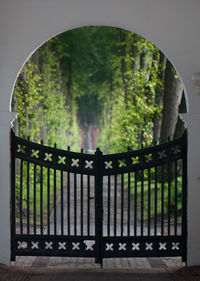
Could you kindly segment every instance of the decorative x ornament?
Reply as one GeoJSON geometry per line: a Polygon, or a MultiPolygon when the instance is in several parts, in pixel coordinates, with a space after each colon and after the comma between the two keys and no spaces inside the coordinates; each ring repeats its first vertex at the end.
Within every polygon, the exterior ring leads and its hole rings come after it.
{"type": "Polygon", "coordinates": [[[172,250],[180,250],[180,246],[179,248],[180,243],[178,243],[172,242],[172,250]]]}
{"type": "Polygon", "coordinates": [[[159,156],[159,159],[162,159],[167,157],[166,152],[165,150],[158,152],[159,156]]]}
{"type": "Polygon", "coordinates": [[[49,249],[52,250],[53,249],[53,245],[52,247],[53,243],[54,242],[49,242],[45,241],[45,250],[49,249]]]}
{"type": "Polygon", "coordinates": [[[159,250],[167,250],[166,245],[168,244],[165,242],[163,243],[159,242],[159,250]]]}
{"type": "Polygon", "coordinates": [[[144,156],[146,157],[145,158],[146,162],[148,162],[152,161],[152,154],[148,154],[144,156]]]}
{"type": "Polygon", "coordinates": [[[23,145],[18,144],[17,148],[17,152],[21,152],[25,153],[25,148],[27,148],[23,145]]]}
{"type": "Polygon", "coordinates": [[[126,162],[124,158],[123,160],[119,160],[119,166],[120,168],[125,167],[126,167],[126,162]]]}
{"type": "Polygon", "coordinates": [[[80,244],[78,241],[77,243],[73,242],[72,243],[72,250],[80,250],[80,244]]]}
{"type": "Polygon", "coordinates": [[[88,241],[84,241],[84,242],[86,246],[86,251],[90,250],[93,251],[94,250],[93,247],[95,245],[95,241],[89,241],[91,240],[88,241]]]}
{"type": "Polygon", "coordinates": [[[144,249],[147,250],[153,250],[153,243],[145,243],[146,248],[144,249]]]}
{"type": "Polygon", "coordinates": [[[176,146],[172,148],[174,156],[175,155],[179,153],[181,153],[180,147],[178,146],[176,146]]]}
{"type": "Polygon", "coordinates": [[[37,241],[38,242],[31,241],[31,245],[32,243],[31,249],[39,249],[39,242],[37,241]]]}
{"type": "Polygon", "coordinates": [[[110,243],[106,243],[106,251],[113,251],[113,243],[109,244],[110,243]]]}
{"type": "Polygon", "coordinates": [[[74,167],[79,167],[79,163],[78,165],[79,159],[72,159],[72,163],[71,166],[73,167],[76,166],[74,167]]]}
{"type": "Polygon", "coordinates": [[[39,150],[36,150],[32,149],[32,152],[31,157],[39,158],[39,154],[38,156],[39,150]]]}
{"type": "Polygon", "coordinates": [[[112,165],[112,161],[107,162],[106,160],[105,162],[105,166],[106,164],[105,169],[112,169],[113,168],[112,165]]]}
{"type": "Polygon", "coordinates": [[[59,242],[58,250],[62,250],[60,249],[66,250],[66,242],[59,242]]]}
{"type": "Polygon", "coordinates": [[[51,163],[52,159],[52,153],[45,153],[45,156],[44,161],[50,161],[51,163]]]}
{"type": "Polygon", "coordinates": [[[135,250],[140,250],[140,243],[132,243],[132,248],[133,252],[135,250]]]}
{"type": "Polygon", "coordinates": [[[140,163],[139,156],[136,156],[131,158],[132,160],[133,165],[139,164],[140,163]]]}
{"type": "Polygon", "coordinates": [[[85,160],[86,166],[85,164],[85,168],[88,168],[93,169],[93,164],[92,166],[93,162],[91,159],[91,161],[85,160]]]}
{"type": "Polygon", "coordinates": [[[126,251],[126,243],[119,243],[119,251],[124,250],[122,251],[126,251]]]}
{"type": "Polygon", "coordinates": [[[18,247],[16,248],[21,249],[26,249],[27,247],[27,242],[23,241],[22,242],[20,241],[16,242],[18,243],[18,247]]]}
{"type": "Polygon", "coordinates": [[[65,156],[61,157],[63,156],[58,156],[59,160],[58,159],[58,164],[66,164],[65,159],[66,161],[66,157],[65,156]]]}

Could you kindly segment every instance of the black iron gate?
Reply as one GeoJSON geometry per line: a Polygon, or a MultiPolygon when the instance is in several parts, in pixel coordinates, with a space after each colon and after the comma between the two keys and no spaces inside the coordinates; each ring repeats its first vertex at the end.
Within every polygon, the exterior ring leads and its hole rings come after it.
{"type": "Polygon", "coordinates": [[[149,148],[119,154],[105,155],[98,149],[94,155],[66,151],[38,144],[19,138],[12,132],[11,136],[12,168],[12,225],[11,229],[12,245],[11,259],[15,261],[15,256],[60,256],[83,257],[94,257],[96,262],[102,264],[102,259],[112,257],[132,257],[181,256],[186,261],[186,238],[187,234],[186,215],[187,169],[187,138],[186,133],[180,139],[149,148]]]}

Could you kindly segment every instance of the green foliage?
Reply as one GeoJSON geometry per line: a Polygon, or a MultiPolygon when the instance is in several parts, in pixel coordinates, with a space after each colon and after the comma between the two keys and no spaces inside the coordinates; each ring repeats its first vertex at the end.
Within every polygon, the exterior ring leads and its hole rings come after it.
{"type": "Polygon", "coordinates": [[[101,129],[99,139],[99,146],[104,150],[110,153],[126,151],[128,146],[132,149],[138,149],[142,143],[149,146],[152,142],[152,134],[153,122],[156,115],[159,118],[161,114],[161,110],[156,101],[156,88],[158,83],[164,84],[159,81],[157,73],[158,69],[158,49],[152,44],[139,36],[126,31],[117,30],[124,33],[123,41],[117,43],[119,49],[123,47],[123,54],[119,56],[116,54],[111,57],[113,72],[113,84],[112,93],[109,95],[113,98],[111,103],[109,98],[105,99],[104,112],[101,124],[101,129]],[[136,52],[135,58],[133,55],[133,48],[136,52]],[[137,66],[133,68],[133,63],[137,66]],[[122,62],[124,67],[122,68],[122,62]]]}
{"type": "Polygon", "coordinates": [[[39,105],[41,101],[41,94],[40,96],[41,88],[41,75],[37,73],[37,68],[30,59],[23,68],[20,74],[17,82],[15,87],[13,101],[13,107],[15,106],[18,113],[18,123],[20,124],[19,129],[19,135],[25,139],[29,134],[32,139],[36,140],[39,136],[41,123],[38,117],[39,117],[41,113],[41,109],[39,105]]]}
{"type": "MultiPolygon", "coordinates": [[[[162,212],[162,199],[163,201],[163,208],[164,216],[167,216],[169,209],[171,214],[175,214],[175,208],[177,208],[176,211],[179,212],[182,210],[182,181],[181,177],[177,177],[177,185],[176,187],[175,180],[172,180],[170,186],[170,199],[169,196],[169,189],[168,184],[166,181],[163,185],[163,191],[162,190],[162,184],[161,182],[157,182],[157,189],[155,189],[155,179],[154,175],[151,175],[150,184],[151,188],[150,201],[150,216],[154,218],[155,212],[155,193],[156,191],[157,203],[157,207],[156,212],[158,216],[160,216],[162,212]],[[177,188],[177,207],[176,204],[175,195],[175,191],[177,188]],[[163,193],[163,197],[162,198],[162,193],[163,193]]],[[[144,175],[144,178],[143,185],[141,181],[140,182],[140,177],[138,177],[137,182],[137,202],[138,210],[140,213],[141,209],[141,202],[142,184],[143,186],[143,209],[144,219],[148,219],[149,196],[149,183],[147,179],[144,175]]],[[[130,173],[131,187],[131,193],[133,197],[135,193],[135,183],[134,174],[130,173]]],[[[125,179],[125,184],[128,185],[128,178],[126,174],[125,179]]]]}
{"type": "Polygon", "coordinates": [[[51,40],[39,49],[37,53],[34,56],[35,58],[30,59],[25,65],[21,72],[15,87],[13,101],[13,105],[19,114],[18,118],[19,136],[25,138],[29,135],[32,140],[37,142],[42,138],[46,144],[53,146],[55,142],[59,148],[66,148],[69,144],[73,150],[79,150],[80,144],[79,129],[76,115],[77,109],[74,99],[71,106],[66,104],[67,99],[65,86],[62,79],[62,72],[59,58],[63,57],[60,53],[62,50],[56,48],[58,41],[56,38],[51,40]]]}

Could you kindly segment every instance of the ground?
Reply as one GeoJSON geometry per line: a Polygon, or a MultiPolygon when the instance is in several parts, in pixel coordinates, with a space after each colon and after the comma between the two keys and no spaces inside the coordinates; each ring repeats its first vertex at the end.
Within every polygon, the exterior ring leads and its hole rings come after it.
{"type": "Polygon", "coordinates": [[[102,270],[98,265],[96,265],[92,259],[70,258],[49,257],[45,258],[35,257],[17,257],[16,262],[12,262],[11,266],[0,265],[0,281],[63,281],[61,280],[70,281],[97,281],[101,280],[108,281],[151,281],[149,280],[158,281],[200,281],[200,267],[193,267],[187,268],[184,263],[182,263],[180,258],[140,258],[110,259],[105,259],[102,270]]]}

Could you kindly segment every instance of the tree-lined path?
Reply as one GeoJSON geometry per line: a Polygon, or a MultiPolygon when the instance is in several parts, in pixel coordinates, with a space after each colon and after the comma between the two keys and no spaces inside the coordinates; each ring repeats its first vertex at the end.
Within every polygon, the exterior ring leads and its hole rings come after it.
{"type": "MultiPolygon", "coordinates": [[[[138,195],[137,202],[137,208],[135,208],[135,198],[134,194],[130,193],[130,203],[128,201],[128,189],[126,186],[122,194],[120,176],[118,175],[117,180],[117,184],[115,184],[115,176],[110,176],[110,188],[108,184],[108,177],[104,176],[103,187],[103,236],[126,236],[128,235],[133,236],[136,234],[141,236],[141,211],[140,192],[138,195]],[[128,218],[130,215],[130,224],[129,235],[128,232],[128,218]],[[129,215],[128,213],[128,204],[130,204],[130,208],[129,215]],[[134,225],[138,226],[136,230],[134,229],[134,225]],[[122,224],[123,226],[123,234],[122,231],[122,224]]],[[[66,179],[63,192],[63,214],[64,224],[63,235],[87,235],[88,233],[91,235],[95,235],[95,188],[94,177],[90,177],[90,185],[88,190],[88,175],[78,175],[70,174],[70,183],[68,187],[67,183],[67,179],[66,179]],[[67,228],[70,224],[70,229],[67,228]],[[81,176],[82,178],[82,185],[81,182],[81,176]],[[67,199],[69,194],[69,200],[67,199]]],[[[62,212],[61,201],[61,195],[57,201],[56,215],[57,228],[57,234],[61,234],[61,216],[62,212]]],[[[54,234],[54,209],[52,209],[51,216],[50,234],[54,234]]],[[[143,226],[143,235],[148,235],[147,231],[148,229],[148,222],[146,217],[143,226]]],[[[166,215],[164,223],[164,234],[167,235],[168,229],[168,219],[166,215]]],[[[161,222],[159,216],[157,223],[158,235],[161,235],[161,222]]],[[[151,228],[150,232],[153,236],[154,230],[154,217],[152,214],[151,223],[151,228]]],[[[171,233],[173,236],[174,230],[174,222],[172,219],[171,224],[171,233]]],[[[179,218],[179,221],[177,233],[181,233],[181,221],[179,218]]]]}

